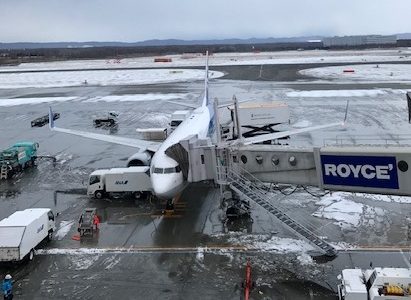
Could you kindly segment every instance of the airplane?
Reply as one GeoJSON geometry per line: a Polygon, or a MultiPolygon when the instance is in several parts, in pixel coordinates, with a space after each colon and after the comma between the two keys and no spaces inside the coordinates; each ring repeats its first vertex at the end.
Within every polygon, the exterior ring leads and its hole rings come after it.
{"type": "MultiPolygon", "coordinates": [[[[51,107],[49,110],[49,128],[54,131],[70,134],[97,140],[138,148],[140,151],[131,156],[128,160],[127,166],[150,166],[150,176],[154,194],[159,198],[170,201],[184,189],[187,183],[183,175],[182,169],[178,162],[166,153],[169,148],[190,136],[197,135],[199,139],[203,139],[213,134],[215,130],[214,105],[214,101],[210,101],[208,86],[208,53],[206,53],[204,88],[204,94],[201,106],[194,109],[189,117],[180,124],[162,143],[151,141],[87,132],[56,127],[52,117],[53,113],[51,107]]],[[[241,142],[245,144],[249,144],[277,139],[296,134],[330,127],[343,125],[343,123],[339,122],[325,125],[316,126],[264,135],[251,138],[242,139],[241,142]]],[[[183,105],[195,108],[190,105],[180,103],[176,103],[183,105]]]]}

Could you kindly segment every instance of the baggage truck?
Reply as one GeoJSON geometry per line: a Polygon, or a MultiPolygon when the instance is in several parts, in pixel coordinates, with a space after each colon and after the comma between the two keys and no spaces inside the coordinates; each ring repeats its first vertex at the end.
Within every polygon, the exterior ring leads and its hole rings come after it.
{"type": "Polygon", "coordinates": [[[152,185],[150,180],[149,169],[151,167],[145,166],[137,166],[139,167],[117,168],[96,170],[90,174],[88,183],[87,192],[88,195],[100,199],[106,196],[110,197],[115,196],[122,196],[131,195],[138,199],[144,196],[151,194],[152,190],[152,185]]]}
{"type": "Polygon", "coordinates": [[[44,240],[51,240],[53,233],[55,230],[55,217],[51,209],[45,208],[34,208],[16,212],[8,217],[0,221],[0,262],[15,262],[20,261],[26,258],[32,260],[34,256],[34,249],[44,240]]]}

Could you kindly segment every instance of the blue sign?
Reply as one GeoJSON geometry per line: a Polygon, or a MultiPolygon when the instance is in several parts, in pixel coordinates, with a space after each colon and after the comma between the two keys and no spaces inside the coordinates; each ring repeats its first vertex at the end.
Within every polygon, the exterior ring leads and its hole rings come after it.
{"type": "Polygon", "coordinates": [[[323,184],[328,185],[355,186],[390,189],[397,189],[399,188],[396,158],[389,156],[348,156],[326,155],[321,155],[321,163],[323,178],[323,184]]]}

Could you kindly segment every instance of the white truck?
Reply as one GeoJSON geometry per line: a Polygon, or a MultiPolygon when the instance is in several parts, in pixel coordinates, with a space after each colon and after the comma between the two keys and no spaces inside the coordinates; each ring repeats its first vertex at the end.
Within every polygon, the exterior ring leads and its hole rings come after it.
{"type": "Polygon", "coordinates": [[[137,166],[135,167],[121,168],[103,169],[97,170],[91,173],[89,176],[87,191],[87,195],[100,199],[106,196],[118,196],[131,195],[138,199],[139,198],[149,195],[152,191],[152,186],[149,173],[150,166],[137,166]]]}
{"type": "Polygon", "coordinates": [[[0,221],[0,262],[7,262],[20,261],[26,258],[32,260],[34,256],[34,249],[44,240],[51,240],[53,233],[55,230],[55,217],[51,209],[45,208],[34,208],[16,212],[8,217],[0,221]]]}
{"type": "Polygon", "coordinates": [[[362,271],[364,270],[358,269],[344,269],[338,277],[341,282],[338,286],[338,292],[339,300],[393,300],[410,299],[411,295],[411,268],[375,268],[362,271]]]}

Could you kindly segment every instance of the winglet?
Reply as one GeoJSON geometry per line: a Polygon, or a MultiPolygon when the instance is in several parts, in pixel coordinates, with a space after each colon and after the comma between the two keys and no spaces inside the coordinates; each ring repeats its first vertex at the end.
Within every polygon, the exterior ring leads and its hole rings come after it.
{"type": "Polygon", "coordinates": [[[54,127],[54,116],[51,106],[49,108],[49,128],[52,130],[54,127]]]}

